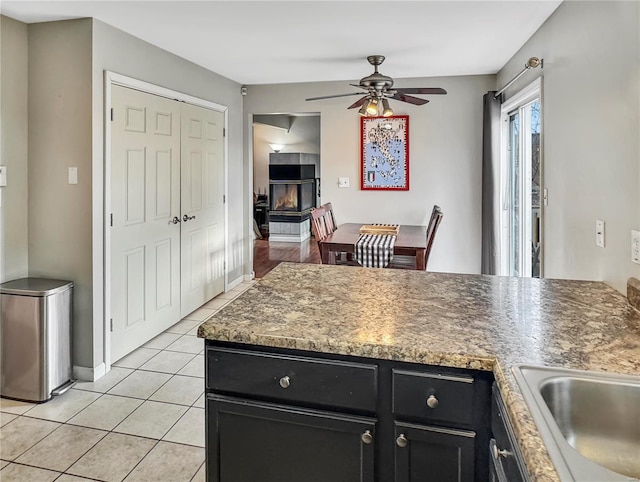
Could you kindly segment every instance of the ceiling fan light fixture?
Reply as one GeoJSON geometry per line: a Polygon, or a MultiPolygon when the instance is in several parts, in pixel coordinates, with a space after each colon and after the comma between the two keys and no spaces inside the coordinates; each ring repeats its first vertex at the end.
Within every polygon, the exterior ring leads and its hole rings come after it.
{"type": "Polygon", "coordinates": [[[370,99],[366,109],[367,115],[372,116],[376,116],[378,113],[378,99],[374,98],[373,98],[371,99],[370,99]]]}
{"type": "Polygon", "coordinates": [[[367,110],[369,103],[368,99],[367,101],[364,102],[358,111],[358,115],[359,114],[362,116],[367,116],[367,110]]]}
{"type": "Polygon", "coordinates": [[[389,101],[385,98],[382,99],[383,113],[383,117],[389,117],[394,115],[393,110],[390,108],[389,101]]]}

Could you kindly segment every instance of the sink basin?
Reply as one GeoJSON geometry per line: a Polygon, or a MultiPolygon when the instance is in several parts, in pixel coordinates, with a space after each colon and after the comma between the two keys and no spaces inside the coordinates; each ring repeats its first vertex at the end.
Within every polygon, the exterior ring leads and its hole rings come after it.
{"type": "Polygon", "coordinates": [[[640,480],[640,377],[525,365],[513,368],[514,374],[559,475],[563,481],[595,482],[640,480]]]}

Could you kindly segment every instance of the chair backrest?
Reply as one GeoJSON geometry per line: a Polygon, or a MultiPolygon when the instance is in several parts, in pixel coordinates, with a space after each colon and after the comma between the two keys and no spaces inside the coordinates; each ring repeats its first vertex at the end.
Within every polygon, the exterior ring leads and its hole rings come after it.
{"type": "Polygon", "coordinates": [[[319,244],[330,234],[334,231],[333,230],[331,222],[327,223],[327,219],[331,218],[330,214],[326,210],[323,206],[321,206],[312,210],[310,214],[311,220],[311,225],[313,234],[319,244]]]}
{"type": "Polygon", "coordinates": [[[427,265],[429,257],[435,237],[436,233],[441,222],[443,217],[443,214],[440,207],[438,205],[434,205],[432,212],[431,218],[428,226],[426,236],[427,245],[425,257],[425,266],[427,265]]]}
{"type": "Polygon", "coordinates": [[[335,231],[338,227],[332,207],[332,202],[328,202],[324,204],[321,207],[325,209],[325,210],[328,215],[326,221],[330,223],[330,226],[327,226],[330,231],[331,232],[335,231]]]}

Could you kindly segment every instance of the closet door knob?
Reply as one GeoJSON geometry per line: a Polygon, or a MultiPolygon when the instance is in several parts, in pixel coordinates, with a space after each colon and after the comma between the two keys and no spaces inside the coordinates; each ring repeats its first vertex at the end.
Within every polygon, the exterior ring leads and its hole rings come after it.
{"type": "Polygon", "coordinates": [[[177,224],[181,222],[179,218],[176,216],[174,216],[172,220],[169,221],[169,224],[177,224]]]}

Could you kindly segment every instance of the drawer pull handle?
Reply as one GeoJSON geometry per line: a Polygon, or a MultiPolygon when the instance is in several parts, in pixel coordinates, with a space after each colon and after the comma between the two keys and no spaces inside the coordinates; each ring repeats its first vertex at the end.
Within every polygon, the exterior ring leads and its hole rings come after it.
{"type": "Polygon", "coordinates": [[[361,439],[363,443],[367,444],[371,444],[373,441],[373,436],[369,430],[367,430],[361,435],[361,439]]]}
{"type": "Polygon", "coordinates": [[[435,408],[439,405],[439,401],[438,400],[434,395],[431,395],[427,398],[426,403],[428,407],[433,409],[435,408]]]}
{"type": "Polygon", "coordinates": [[[400,434],[397,438],[396,441],[396,445],[397,443],[398,447],[403,448],[407,447],[408,443],[408,441],[404,434],[400,434]]]}
{"type": "Polygon", "coordinates": [[[287,389],[290,385],[290,378],[287,376],[285,376],[281,378],[280,377],[279,384],[283,389],[287,389]]]}
{"type": "Polygon", "coordinates": [[[496,444],[493,444],[492,447],[493,456],[496,460],[500,457],[506,458],[512,455],[511,452],[505,449],[499,449],[496,444]]]}

